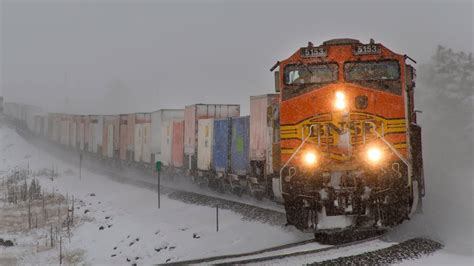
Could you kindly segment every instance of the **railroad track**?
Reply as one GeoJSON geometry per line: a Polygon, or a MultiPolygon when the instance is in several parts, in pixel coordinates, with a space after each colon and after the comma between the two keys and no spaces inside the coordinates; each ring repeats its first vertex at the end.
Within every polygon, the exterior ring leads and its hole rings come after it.
{"type": "Polygon", "coordinates": [[[380,239],[384,235],[379,235],[377,236],[352,242],[337,245],[312,248],[310,246],[318,243],[314,240],[309,240],[297,242],[251,252],[218,256],[182,261],[167,263],[167,265],[182,265],[203,264],[224,265],[228,265],[258,263],[268,261],[313,254],[318,254],[339,249],[341,248],[373,241],[380,239]],[[299,250],[293,251],[290,249],[298,247],[299,250]],[[269,253],[274,253],[278,251],[279,254],[266,254],[269,253]]]}

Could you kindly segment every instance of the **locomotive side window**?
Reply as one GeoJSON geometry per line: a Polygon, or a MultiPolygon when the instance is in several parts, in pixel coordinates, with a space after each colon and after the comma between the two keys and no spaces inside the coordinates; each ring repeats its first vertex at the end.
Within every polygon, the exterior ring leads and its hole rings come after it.
{"type": "Polygon", "coordinates": [[[332,82],[337,80],[338,65],[334,63],[330,64],[312,64],[306,65],[302,64],[298,65],[290,65],[285,68],[285,84],[290,85],[297,85],[312,84],[332,82]]]}
{"type": "Polygon", "coordinates": [[[360,85],[396,94],[401,95],[400,68],[398,62],[390,60],[391,61],[376,61],[354,62],[348,62],[344,63],[344,77],[346,82],[358,83],[360,85]]]}

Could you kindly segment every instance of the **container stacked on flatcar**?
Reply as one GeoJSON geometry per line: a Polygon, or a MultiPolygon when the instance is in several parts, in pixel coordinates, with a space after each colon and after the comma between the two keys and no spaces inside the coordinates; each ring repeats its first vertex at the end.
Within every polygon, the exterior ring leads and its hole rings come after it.
{"type": "Polygon", "coordinates": [[[172,150],[171,155],[172,167],[176,169],[180,169],[183,167],[184,163],[184,120],[176,120],[178,121],[173,121],[172,138],[172,150]]]}
{"type": "Polygon", "coordinates": [[[197,168],[197,154],[198,120],[205,118],[218,118],[235,117],[240,115],[240,106],[231,104],[193,104],[185,107],[185,115],[184,144],[185,164],[190,172],[195,172],[197,168]]]}
{"type": "Polygon", "coordinates": [[[161,109],[151,113],[151,163],[155,163],[157,161],[161,161],[165,166],[169,166],[171,162],[172,139],[173,121],[175,120],[179,121],[184,119],[184,109],[161,109]]]}

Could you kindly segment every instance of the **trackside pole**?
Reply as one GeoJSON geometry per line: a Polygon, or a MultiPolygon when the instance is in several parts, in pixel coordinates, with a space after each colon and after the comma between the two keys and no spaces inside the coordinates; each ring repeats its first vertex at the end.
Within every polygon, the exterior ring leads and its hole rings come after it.
{"type": "Polygon", "coordinates": [[[80,156],[79,160],[80,158],[79,163],[79,177],[81,180],[81,168],[83,156],[81,152],[80,154],[80,156]]]}
{"type": "Polygon", "coordinates": [[[219,230],[219,206],[217,203],[216,208],[216,232],[220,231],[219,230]]]}
{"type": "Polygon", "coordinates": [[[158,205],[158,209],[160,209],[160,193],[161,195],[160,186],[161,188],[160,183],[160,179],[161,165],[161,161],[157,161],[155,167],[155,168],[157,172],[157,183],[158,205]]]}
{"type": "Polygon", "coordinates": [[[160,173],[159,171],[157,176],[158,180],[157,185],[158,183],[157,187],[158,186],[157,190],[158,188],[158,209],[160,209],[160,193],[161,195],[160,190],[160,173]]]}

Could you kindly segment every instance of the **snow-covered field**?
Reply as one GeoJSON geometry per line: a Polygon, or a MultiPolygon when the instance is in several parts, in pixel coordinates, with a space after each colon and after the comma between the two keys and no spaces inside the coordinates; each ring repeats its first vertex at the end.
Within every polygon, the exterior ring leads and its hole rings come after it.
{"type": "MultiPolygon", "coordinates": [[[[26,141],[12,129],[0,124],[0,178],[5,177],[15,169],[29,169],[33,171],[44,169],[56,168],[59,176],[52,179],[47,175],[38,177],[41,185],[45,190],[68,198],[75,197],[75,226],[68,237],[65,227],[62,229],[64,262],[68,263],[83,262],[87,264],[146,264],[172,262],[228,254],[248,252],[308,239],[313,236],[279,225],[244,219],[242,215],[228,210],[219,210],[219,232],[216,232],[215,211],[213,207],[195,205],[169,198],[166,193],[161,196],[161,209],[157,209],[157,196],[154,185],[147,187],[119,182],[108,175],[104,175],[82,168],[82,179],[78,178],[78,167],[60,160],[26,141]]],[[[11,227],[0,227],[0,238],[13,240],[15,247],[0,247],[0,264],[57,264],[59,259],[59,248],[57,244],[52,248],[46,246],[50,224],[29,230],[16,230],[11,227]]],[[[421,222],[426,220],[426,216],[420,216],[392,231],[388,236],[388,241],[377,241],[371,244],[349,247],[315,257],[310,255],[273,262],[275,263],[296,265],[358,254],[368,251],[386,247],[409,237],[437,235],[429,233],[430,224],[418,231],[421,222]]],[[[465,253],[459,254],[454,244],[449,244],[447,248],[432,255],[418,260],[402,262],[405,264],[451,264],[472,265],[473,256],[465,253]]],[[[4,200],[3,193],[0,193],[0,209],[2,213],[11,208],[4,200]]],[[[317,243],[312,243],[311,248],[319,247],[317,243]]]]}
{"type": "MultiPolygon", "coordinates": [[[[216,232],[215,209],[211,207],[193,205],[170,199],[164,194],[161,199],[161,209],[157,209],[157,193],[152,189],[142,188],[120,183],[82,168],[82,179],[78,179],[78,167],[60,161],[29,144],[13,130],[4,126],[0,130],[1,149],[0,167],[2,176],[16,167],[30,168],[32,170],[49,168],[53,165],[58,168],[59,176],[52,180],[47,176],[39,177],[42,187],[70,197],[75,195],[77,209],[75,213],[85,219],[72,232],[70,239],[65,238],[63,248],[66,254],[77,254],[84,262],[94,264],[125,264],[136,261],[141,264],[159,263],[240,252],[246,252],[311,238],[311,235],[299,233],[295,230],[253,221],[242,220],[241,216],[231,211],[219,210],[219,232],[216,232]],[[98,230],[102,225],[104,230],[98,230]]],[[[18,260],[20,264],[37,262],[42,264],[57,263],[59,255],[58,247],[36,253],[37,240],[43,245],[43,237],[49,231],[49,227],[41,229],[33,229],[28,232],[12,232],[7,228],[0,228],[0,235],[7,239],[13,239],[16,245],[8,248],[0,247],[0,263],[7,262],[7,258],[18,260]]]]}

